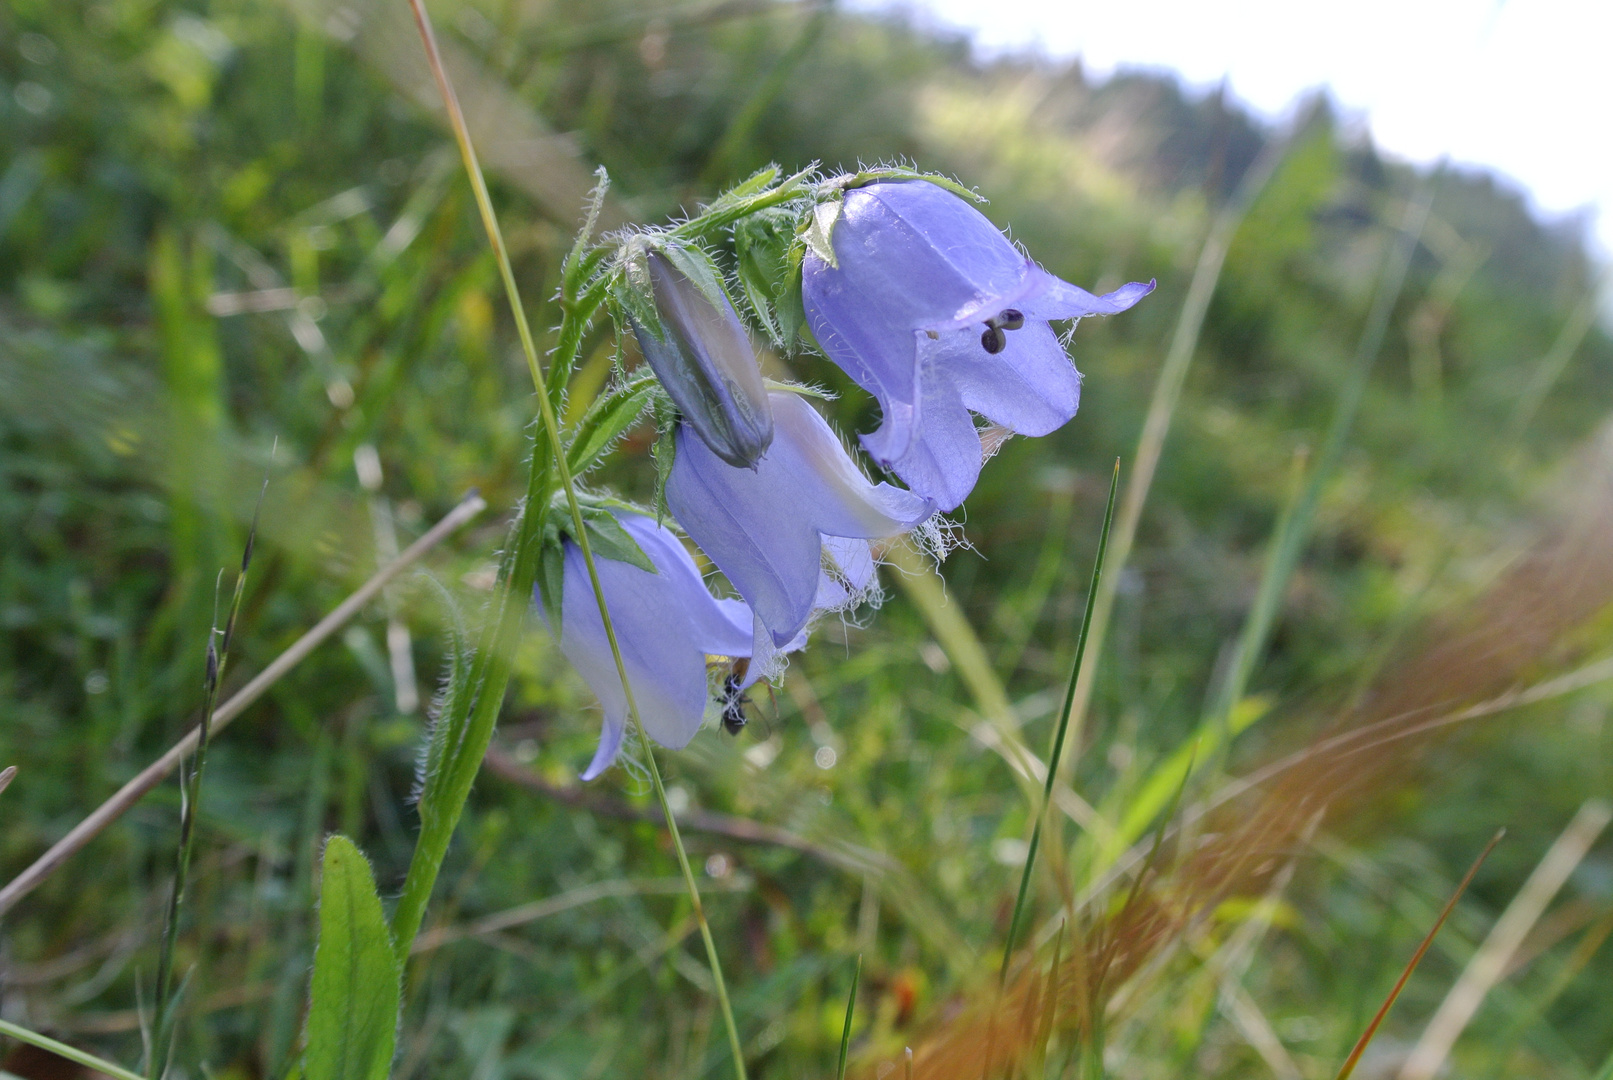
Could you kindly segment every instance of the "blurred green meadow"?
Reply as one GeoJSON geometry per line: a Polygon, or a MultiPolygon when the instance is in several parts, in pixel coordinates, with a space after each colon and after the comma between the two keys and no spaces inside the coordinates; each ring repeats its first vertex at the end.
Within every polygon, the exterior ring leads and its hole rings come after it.
{"type": "MultiPolygon", "coordinates": [[[[1045,754],[1070,669],[1114,459],[1126,488],[1171,343],[1190,360],[1129,556],[1117,573],[1086,712],[1034,881],[1027,946],[1053,951],[1060,906],[1119,911],[1127,886],[1107,875],[1175,813],[1348,726],[1412,716],[1450,721],[1310,774],[1311,805],[1277,780],[1228,807],[1290,807],[1250,850],[1271,864],[1253,892],[1196,869],[1191,846],[1239,836],[1234,815],[1182,832],[1165,896],[1212,896],[1109,1000],[1103,1070],[1112,1077],[1333,1077],[1470,864],[1498,828],[1506,828],[1354,1075],[1396,1077],[1458,980],[1500,962],[1453,1041],[1448,1076],[1605,1078],[1613,1064],[1613,840],[1597,825],[1613,776],[1613,341],[1596,322],[1600,275],[1579,221],[1541,222],[1505,183],[1461,167],[1416,171],[1377,155],[1366,132],[1319,99],[1275,129],[1223,98],[1142,73],[1092,81],[1079,66],[1029,58],[974,59],[965,40],[823,2],[444,2],[431,5],[542,347],[553,346],[560,270],[598,165],[612,177],[605,227],[673,220],[759,168],[908,161],[979,189],[989,215],[1057,275],[1098,291],[1157,277],[1158,292],[1123,317],[1083,322],[1071,352],[1086,378],[1080,415],[1049,438],[1008,440],[959,517],[969,543],[940,568],[886,569],[883,607],[824,625],[736,738],[714,729],[659,760],[696,866],[754,1077],[832,1077],[856,956],[863,956],[849,1076],[899,1076],[904,1046],[947,1076],[947,1042],[992,995],[1040,786],[1015,770],[1015,744],[1045,754]],[[1216,220],[1234,228],[1199,331],[1179,321],[1216,220]],[[1239,647],[1283,534],[1296,545],[1254,653],[1239,647]],[[1310,490],[1313,523],[1292,531],[1310,490]]],[[[171,1077],[280,1078],[296,1063],[314,944],[319,851],[332,831],[352,836],[393,898],[414,848],[416,761],[433,696],[461,638],[486,604],[535,430],[531,381],[407,5],[389,0],[8,0],[0,10],[0,765],[18,768],[0,800],[0,883],[10,880],[197,721],[208,631],[229,590],[265,474],[269,483],[225,690],[234,691],[475,488],[488,505],[245,712],[212,746],[176,963],[185,985],[171,1077]]],[[[631,768],[580,785],[600,729],[593,698],[533,618],[490,755],[470,799],[409,967],[393,1078],[723,1077],[731,1066],[696,928],[648,783],[631,768]]],[[[181,808],[169,780],[0,916],[0,1017],[132,1066],[140,1059],[181,808]]],[[[826,360],[767,356],[772,373],[827,385],[840,431],[868,431],[878,408],[826,360]]],[[[569,420],[638,352],[600,319],[569,390],[569,420]]],[[[647,423],[596,480],[629,497],[654,496],[647,423]]],[[[0,1066],[26,1080],[91,1074],[19,1047],[0,1066]]]]}

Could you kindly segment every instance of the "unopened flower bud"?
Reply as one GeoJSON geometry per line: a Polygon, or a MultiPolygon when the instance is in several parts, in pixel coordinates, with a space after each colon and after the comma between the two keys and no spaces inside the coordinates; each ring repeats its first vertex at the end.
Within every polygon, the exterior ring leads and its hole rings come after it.
{"type": "Polygon", "coordinates": [[[722,460],[738,468],[753,468],[773,441],[772,412],[752,342],[726,294],[716,271],[702,253],[686,248],[669,251],[642,250],[629,272],[640,290],[647,284],[659,326],[645,325],[646,305],[629,314],[642,353],[692,430],[722,460]]]}

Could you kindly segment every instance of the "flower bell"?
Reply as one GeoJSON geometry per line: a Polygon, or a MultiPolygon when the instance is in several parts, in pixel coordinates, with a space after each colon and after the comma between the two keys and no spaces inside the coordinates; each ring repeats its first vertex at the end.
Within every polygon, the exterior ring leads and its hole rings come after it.
{"type": "MultiPolygon", "coordinates": [[[[749,608],[738,600],[713,598],[687,550],[672,532],[643,514],[616,513],[618,522],[656,568],[655,574],[628,563],[595,555],[595,566],[645,732],[659,744],[676,750],[688,744],[702,725],[708,700],[707,656],[750,657],[755,622],[749,608]]],[[[581,779],[590,781],[605,771],[618,756],[626,732],[627,702],[580,548],[570,538],[564,540],[559,641],[562,651],[592,689],[603,707],[604,725],[598,750],[581,779]]],[[[544,612],[546,621],[554,630],[552,615],[544,612]]]]}
{"type": "Polygon", "coordinates": [[[627,258],[627,286],[632,303],[627,304],[631,325],[644,357],[688,423],[706,446],[726,463],[741,468],[753,467],[773,438],[773,420],[754,348],[709,259],[699,249],[669,245],[657,249],[640,242],[627,258]]]}
{"type": "Polygon", "coordinates": [[[989,220],[963,199],[927,181],[882,182],[848,191],[828,229],[828,239],[809,246],[803,269],[803,299],[809,326],[829,358],[878,399],[882,412],[881,428],[860,438],[872,456],[919,494],[933,500],[944,512],[960,505],[977,481],[984,455],[971,411],[1022,435],[1046,435],[1072,418],[1078,408],[1081,379],[1048,322],[1125,311],[1153,289],[1153,283],[1132,283],[1099,297],[1047,273],[1014,246],[989,220]]]}
{"type": "Polygon", "coordinates": [[[874,563],[868,540],[902,534],[925,522],[936,510],[931,501],[888,484],[870,482],[850,457],[834,432],[808,402],[792,392],[770,393],[775,429],[772,445],[751,470],[725,464],[684,426],[678,431],[676,456],[666,486],[667,505],[674,517],[739,592],[756,616],[752,667],[765,666],[774,651],[798,647],[815,612],[853,607],[874,585],[874,563]]]}

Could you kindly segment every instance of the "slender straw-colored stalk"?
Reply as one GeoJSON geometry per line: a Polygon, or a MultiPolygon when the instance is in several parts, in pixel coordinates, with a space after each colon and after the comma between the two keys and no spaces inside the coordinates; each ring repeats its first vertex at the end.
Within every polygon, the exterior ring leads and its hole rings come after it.
{"type": "Polygon", "coordinates": [[[89,1069],[120,1080],[146,1080],[141,1075],[73,1047],[0,1019],[0,1034],[26,1044],[44,1050],[89,1069]]]}
{"type": "Polygon", "coordinates": [[[1473,863],[1445,905],[1378,1010],[1357,1042],[1336,1076],[1336,1080],[1348,1080],[1378,1029],[1450,914],[1483,863],[1505,834],[1505,828],[1497,831],[1473,863]]]}
{"type": "Polygon", "coordinates": [[[1613,817],[1613,809],[1605,801],[1593,799],[1584,803],[1509,904],[1428,1023],[1398,1075],[1398,1080],[1430,1080],[1442,1071],[1451,1050],[1491,990],[1501,980],[1524,939],[1613,817]]]}
{"type": "MultiPolygon", "coordinates": [[[[1094,656],[1101,656],[1120,578],[1128,560],[1140,520],[1208,308],[1233,238],[1249,209],[1279,167],[1295,137],[1308,124],[1308,113],[1288,138],[1270,142],[1246,172],[1233,198],[1216,216],[1203,245],[1166,357],[1158,376],[1138,444],[1136,457],[1121,504],[1109,568],[1099,583],[1093,605],[1091,648],[1094,656]]],[[[1098,664],[1092,664],[1081,671],[1073,698],[1066,712],[1078,746],[1093,691],[1098,664]]]]}
{"type": "Polygon", "coordinates": [[[1374,295],[1374,299],[1321,448],[1297,497],[1280,517],[1257,591],[1234,651],[1230,667],[1214,703],[1214,712],[1225,720],[1244,695],[1249,680],[1264,651],[1300,555],[1310,538],[1321,496],[1341,460],[1371,372],[1380,353],[1392,313],[1402,293],[1409,268],[1429,216],[1434,193],[1434,176],[1428,177],[1408,203],[1374,295]]]}
{"type": "MultiPolygon", "coordinates": [[[[643,728],[591,550],[573,480],[561,440],[557,417],[492,203],[465,120],[440,55],[428,13],[420,0],[409,0],[473,189],[476,202],[496,260],[535,388],[549,453],[567,500],[575,539],[581,551],[631,716],[645,751],[646,761],[705,944],[715,990],[726,1027],[737,1078],[746,1080],[742,1047],[718,957],[695,878],[662,782],[651,742],[643,728]]],[[[428,859],[413,862],[393,926],[400,958],[407,959],[443,854],[427,851],[428,859]]],[[[542,514],[547,507],[529,505],[527,513],[542,514]]],[[[456,821],[463,801],[449,811],[456,821]]]]}
{"type": "MultiPolygon", "coordinates": [[[[218,734],[327,638],[363,609],[385,586],[487,506],[484,500],[472,494],[323,618],[214,712],[212,734],[218,734]]],[[[6,912],[167,777],[183,758],[195,752],[200,740],[199,726],[119,789],[0,891],[0,916],[6,912]]]]}

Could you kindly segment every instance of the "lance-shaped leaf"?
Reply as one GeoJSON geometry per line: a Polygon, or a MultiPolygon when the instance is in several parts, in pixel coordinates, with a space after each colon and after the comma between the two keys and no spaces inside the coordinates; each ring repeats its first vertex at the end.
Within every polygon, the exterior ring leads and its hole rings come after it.
{"type": "Polygon", "coordinates": [[[318,943],[314,960],[304,1073],[306,1080],[386,1080],[394,1051],[400,1003],[400,972],[369,864],[357,847],[344,836],[334,834],[326,844],[322,864],[318,943]]]}

